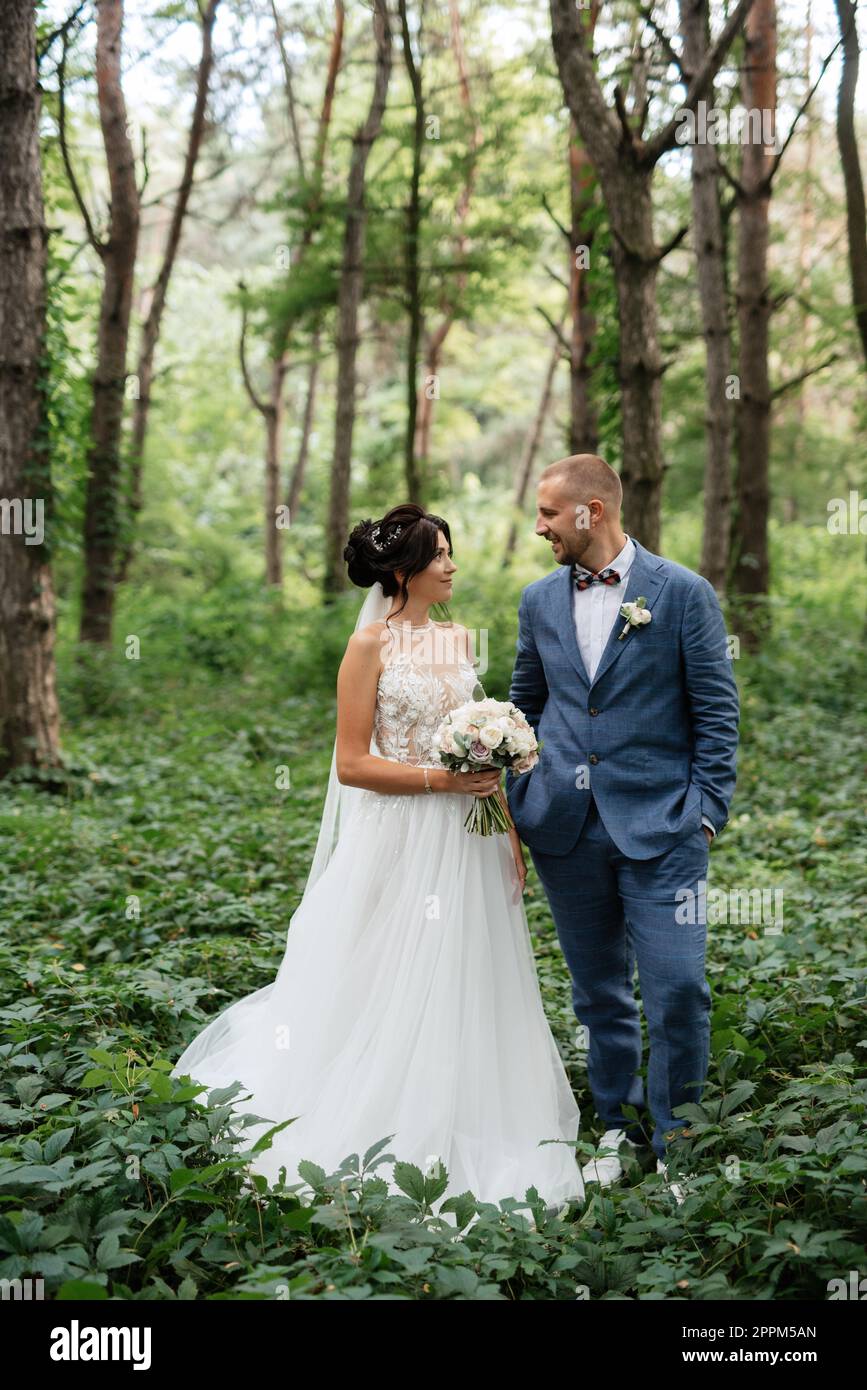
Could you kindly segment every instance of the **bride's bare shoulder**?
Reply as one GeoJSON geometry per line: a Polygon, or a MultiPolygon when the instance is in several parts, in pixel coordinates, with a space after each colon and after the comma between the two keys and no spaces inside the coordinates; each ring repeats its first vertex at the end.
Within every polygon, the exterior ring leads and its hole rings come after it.
{"type": "Polygon", "coordinates": [[[386,623],[385,619],[378,619],[357,630],[352,636],[361,637],[368,639],[373,638],[378,640],[380,634],[386,627],[386,623]]]}
{"type": "Polygon", "coordinates": [[[384,619],[375,621],[360,628],[350,636],[346,649],[346,654],[366,658],[381,651],[384,638],[388,635],[384,619]]]}

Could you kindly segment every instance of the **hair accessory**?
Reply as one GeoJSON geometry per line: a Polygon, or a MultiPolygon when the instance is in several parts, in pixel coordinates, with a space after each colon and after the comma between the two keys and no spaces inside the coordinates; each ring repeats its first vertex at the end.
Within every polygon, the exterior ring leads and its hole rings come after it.
{"type": "Polygon", "coordinates": [[[381,541],[378,539],[381,529],[379,525],[373,528],[370,534],[370,540],[374,547],[379,551],[386,549],[396,540],[403,530],[402,524],[399,524],[389,532],[387,539],[381,541]]]}

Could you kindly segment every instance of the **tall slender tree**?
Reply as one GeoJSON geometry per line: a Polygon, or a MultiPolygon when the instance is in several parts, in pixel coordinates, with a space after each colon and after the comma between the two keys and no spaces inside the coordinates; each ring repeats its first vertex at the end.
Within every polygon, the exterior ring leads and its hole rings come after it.
{"type": "Polygon", "coordinates": [[[118,571],[118,580],[124,580],[132,557],[135,524],[142,505],[142,471],[151,400],[155,358],[169,286],[179,247],[204,134],[209,85],[213,63],[213,31],[220,0],[204,0],[204,7],[199,8],[201,28],[201,49],[197,71],[194,104],[188,132],[184,165],[169,225],[158,275],[147,296],[148,308],[142,325],[136,372],[137,389],[133,414],[130,463],[128,515],[126,519],[127,536],[123,546],[118,571]]]}
{"type": "Polygon", "coordinates": [[[72,191],[82,216],[88,240],[102,262],[103,276],[88,455],[84,526],[84,568],[80,621],[80,641],[108,645],[112,636],[120,516],[121,440],[127,370],[127,355],[140,215],[140,199],[122,84],[123,0],[97,0],[96,78],[99,114],[110,192],[108,225],[105,237],[101,237],[88,210],[73,167],[66,135],[65,86],[66,37],[59,72],[59,128],[61,151],[72,191]]]}
{"type": "Polygon", "coordinates": [[[416,42],[419,56],[415,54],[406,0],[398,0],[403,56],[413,96],[413,112],[412,163],[408,201],[405,218],[404,255],[405,292],[408,317],[406,360],[406,380],[407,412],[404,452],[404,468],[407,499],[421,505],[423,485],[416,460],[416,424],[418,400],[418,364],[423,316],[421,296],[420,241],[422,215],[421,202],[421,184],[425,130],[425,101],[422,72],[423,58],[423,27],[424,5],[420,0],[416,42]]]}
{"type": "Polygon", "coordinates": [[[740,391],[736,439],[735,511],[732,538],[732,589],[738,601],[738,622],[746,648],[755,650],[767,625],[765,601],[769,585],[768,521],[770,506],[769,460],[772,398],[768,356],[770,319],[773,307],[768,281],[769,210],[776,159],[776,119],[777,53],[776,0],[757,0],[746,21],[744,62],[741,82],[743,107],[761,116],[760,129],[751,129],[743,147],[738,187],[737,298],[740,391]]]}
{"type": "Polygon", "coordinates": [[[849,270],[854,313],[866,364],[867,360],[867,210],[855,128],[855,96],[858,79],[860,54],[856,18],[856,0],[835,0],[843,45],[843,60],[838,95],[836,128],[846,194],[849,270]]]}
{"type": "MultiPolygon", "coordinates": [[[[246,362],[245,344],[248,307],[244,293],[240,352],[243,377],[251,402],[264,419],[265,433],[264,539],[266,584],[278,586],[282,583],[281,531],[276,521],[284,490],[281,477],[285,412],[285,382],[290,366],[292,336],[296,326],[297,306],[278,309],[269,334],[268,391],[264,398],[255,390],[246,362]]],[[[287,56],[282,23],[274,0],[271,5],[283,68],[288,112],[299,185],[305,193],[300,234],[291,252],[288,269],[290,278],[298,277],[321,223],[326,151],[338,75],[343,52],[345,10],[342,0],[336,0],[328,63],[309,179],[298,122],[292,69],[287,56]]],[[[319,351],[319,322],[313,332],[311,365],[308,380],[304,424],[298,456],[289,487],[289,516],[293,517],[303,481],[313,414],[319,351]]]]}
{"type": "Polygon", "coordinates": [[[564,341],[562,331],[566,316],[565,310],[558,324],[554,324],[553,341],[536,412],[526,435],[516,474],[513,518],[510,524],[503,556],[503,567],[509,566],[517,544],[518,519],[523,511],[533,466],[542,437],[546,418],[550,404],[557,364],[565,356],[569,361],[571,354],[564,352],[564,341]]]}
{"type": "Polygon", "coordinates": [[[376,52],[373,92],[367,116],[353,136],[345,215],[346,220],[337,305],[337,390],[334,449],[330,485],[326,543],[325,594],[332,595],[346,587],[343,553],[349,528],[350,477],[352,444],[355,417],[356,363],[358,344],[358,318],[363,286],[363,267],[366,216],[365,193],[366,168],[371,149],[381,129],[392,65],[392,35],[387,0],[373,0],[373,24],[376,52]]]}
{"type": "Polygon", "coordinates": [[[38,138],[40,101],[36,64],[35,10],[31,0],[8,0],[0,9],[0,775],[21,764],[48,765],[59,763],[59,720],[54,661],[55,601],[43,527],[51,511],[50,463],[45,437],[44,392],[42,382],[46,321],[46,235],[38,138]]]}
{"type": "Polygon", "coordinates": [[[569,156],[570,222],[570,424],[569,443],[570,453],[595,453],[598,447],[598,430],[597,417],[591,393],[591,360],[595,331],[595,320],[590,301],[590,258],[595,237],[594,214],[596,199],[596,180],[592,164],[574,120],[570,116],[569,156]]]}
{"type": "MultiPolygon", "coordinates": [[[[715,144],[700,139],[692,145],[691,192],[693,224],[692,237],[706,356],[704,507],[701,572],[720,594],[725,591],[728,573],[732,502],[732,443],[733,413],[731,386],[732,349],[726,270],[726,250],[720,191],[721,176],[715,144]]],[[[710,45],[710,0],[679,0],[682,47],[682,77],[687,86],[704,61],[710,45]]],[[[708,93],[713,105],[713,84],[708,93]]]]}
{"type": "Polygon", "coordinates": [[[416,421],[415,454],[417,471],[424,478],[429,460],[432,422],[437,394],[433,387],[438,378],[444,345],[457,318],[461,297],[466,289],[467,277],[466,269],[459,263],[466,257],[470,244],[466,226],[475,186],[479,152],[483,142],[483,131],[473,100],[458,0],[449,0],[450,36],[458,74],[458,87],[462,109],[469,123],[469,131],[464,178],[454,206],[455,252],[459,266],[454,278],[454,289],[444,293],[441,320],[425,333],[425,378],[419,386],[416,421]]]}
{"type": "Polygon", "coordinates": [[[620,342],[619,369],[622,409],[624,516],[628,531],[653,550],[659,549],[663,463],[661,429],[661,377],[663,370],[659,341],[656,284],[660,260],[686,235],[684,227],[664,246],[656,243],[653,226],[652,178],[660,157],[675,145],[683,116],[704,99],[754,0],[738,0],[689,85],[678,111],[651,135],[643,136],[649,102],[638,100],[628,112],[621,88],[615,87],[613,109],[608,105],[595,69],[586,12],[577,9],[573,0],[550,0],[553,46],[566,102],[579,130],[588,155],[593,161],[606,204],[612,235],[612,256],[617,287],[620,342]]]}

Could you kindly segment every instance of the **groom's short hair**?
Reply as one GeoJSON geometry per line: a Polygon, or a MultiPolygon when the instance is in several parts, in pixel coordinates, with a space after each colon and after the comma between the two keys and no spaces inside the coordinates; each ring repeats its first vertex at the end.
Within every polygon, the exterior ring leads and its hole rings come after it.
{"type": "Polygon", "coordinates": [[[622,484],[616,471],[600,456],[585,453],[568,456],[554,462],[544,469],[539,480],[561,479],[575,501],[587,503],[592,497],[599,497],[615,515],[619,515],[622,499],[622,484]]]}

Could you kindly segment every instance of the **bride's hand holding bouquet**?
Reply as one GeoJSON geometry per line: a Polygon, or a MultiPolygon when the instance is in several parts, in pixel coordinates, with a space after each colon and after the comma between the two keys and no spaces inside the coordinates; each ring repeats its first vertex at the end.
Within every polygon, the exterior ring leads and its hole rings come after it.
{"type": "MultiPolygon", "coordinates": [[[[439,728],[435,740],[443,764],[454,774],[478,773],[496,770],[498,784],[500,772],[507,768],[518,774],[531,770],[538,761],[538,741],[524,714],[512,703],[485,698],[466,703],[451,710],[439,728]]],[[[489,794],[476,797],[465,821],[468,830],[479,834],[507,833],[513,828],[508,813],[500,797],[489,794]]]]}

